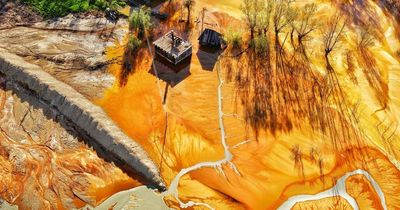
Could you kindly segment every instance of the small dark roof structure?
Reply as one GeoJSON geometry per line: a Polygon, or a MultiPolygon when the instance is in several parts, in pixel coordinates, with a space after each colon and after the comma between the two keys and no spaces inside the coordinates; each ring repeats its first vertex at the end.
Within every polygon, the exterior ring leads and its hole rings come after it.
{"type": "Polygon", "coordinates": [[[176,65],[177,64],[192,54],[192,44],[178,36],[171,30],[166,34],[155,41],[153,43],[155,47],[155,52],[172,63],[176,65]]]}
{"type": "Polygon", "coordinates": [[[211,29],[206,28],[201,34],[199,38],[198,37],[199,43],[200,45],[204,46],[217,47],[221,47],[223,43],[222,36],[221,34],[211,29]]]}

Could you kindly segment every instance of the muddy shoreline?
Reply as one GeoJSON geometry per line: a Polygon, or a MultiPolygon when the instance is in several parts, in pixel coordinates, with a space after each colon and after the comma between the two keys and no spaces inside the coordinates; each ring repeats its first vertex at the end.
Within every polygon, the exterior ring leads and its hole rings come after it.
{"type": "Polygon", "coordinates": [[[37,66],[25,62],[20,58],[14,55],[2,51],[2,57],[0,60],[0,72],[6,76],[6,79],[23,85],[28,89],[34,92],[43,100],[49,104],[66,118],[88,134],[93,140],[126,165],[128,169],[138,172],[146,180],[152,185],[161,190],[165,190],[165,185],[155,165],[142,148],[123,133],[108,117],[101,109],[90,102],[72,88],[65,84],[56,80],[37,66]]]}

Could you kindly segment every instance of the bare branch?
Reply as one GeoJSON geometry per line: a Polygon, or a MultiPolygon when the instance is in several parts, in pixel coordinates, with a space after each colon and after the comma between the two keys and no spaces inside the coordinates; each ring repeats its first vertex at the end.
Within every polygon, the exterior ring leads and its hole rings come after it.
{"type": "Polygon", "coordinates": [[[341,14],[338,13],[331,17],[331,18],[328,22],[327,26],[323,32],[323,38],[325,49],[325,56],[328,56],[331,51],[336,47],[338,43],[341,39],[343,35],[346,24],[346,20],[344,18],[341,14]]]}

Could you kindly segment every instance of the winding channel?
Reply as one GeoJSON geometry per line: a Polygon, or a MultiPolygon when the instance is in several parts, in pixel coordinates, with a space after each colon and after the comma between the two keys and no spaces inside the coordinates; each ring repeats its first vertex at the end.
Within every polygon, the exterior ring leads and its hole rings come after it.
{"type": "Polygon", "coordinates": [[[178,190],[177,190],[180,179],[185,175],[193,171],[206,167],[214,168],[218,170],[222,174],[225,176],[222,166],[223,165],[228,163],[231,168],[236,174],[241,175],[235,165],[231,162],[233,158],[233,154],[231,153],[230,148],[226,141],[225,127],[224,126],[223,117],[224,117],[222,101],[223,101],[222,91],[222,87],[224,83],[222,79],[220,69],[221,69],[220,65],[220,56],[217,60],[218,64],[217,70],[218,80],[219,81],[217,93],[218,95],[218,109],[219,123],[221,139],[221,143],[224,148],[224,159],[218,161],[210,162],[202,162],[187,168],[181,170],[175,177],[172,181],[168,190],[161,195],[165,195],[163,196],[169,195],[173,195],[175,199],[179,202],[181,208],[186,208],[194,206],[202,206],[206,207],[210,209],[215,209],[206,203],[196,202],[190,201],[186,203],[183,202],[179,199],[178,190]]]}
{"type": "Polygon", "coordinates": [[[346,190],[346,181],[350,176],[357,175],[361,175],[365,176],[372,185],[374,189],[380,198],[382,209],[387,210],[386,200],[383,192],[378,184],[367,171],[361,169],[357,169],[357,170],[347,173],[339,179],[337,181],[335,185],[331,188],[327,190],[314,195],[308,195],[310,194],[292,196],[279,207],[278,210],[287,210],[293,208],[294,205],[299,202],[312,201],[318,200],[335,196],[339,196],[343,198],[351,205],[354,210],[359,210],[359,207],[355,199],[348,194],[346,190]]]}

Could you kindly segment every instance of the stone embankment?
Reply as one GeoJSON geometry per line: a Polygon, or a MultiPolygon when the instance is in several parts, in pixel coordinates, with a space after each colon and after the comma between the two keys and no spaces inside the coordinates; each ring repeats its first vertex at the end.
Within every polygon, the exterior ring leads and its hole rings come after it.
{"type": "Polygon", "coordinates": [[[137,173],[146,181],[163,191],[165,190],[165,184],[160,175],[157,167],[140,145],[123,133],[100,107],[96,106],[70,86],[57,80],[37,66],[26,62],[20,57],[0,49],[0,73],[4,75],[7,80],[17,83],[31,91],[41,100],[47,103],[55,109],[75,127],[84,132],[84,136],[86,136],[97,145],[98,145],[111,156],[121,162],[123,166],[137,173]]]}

